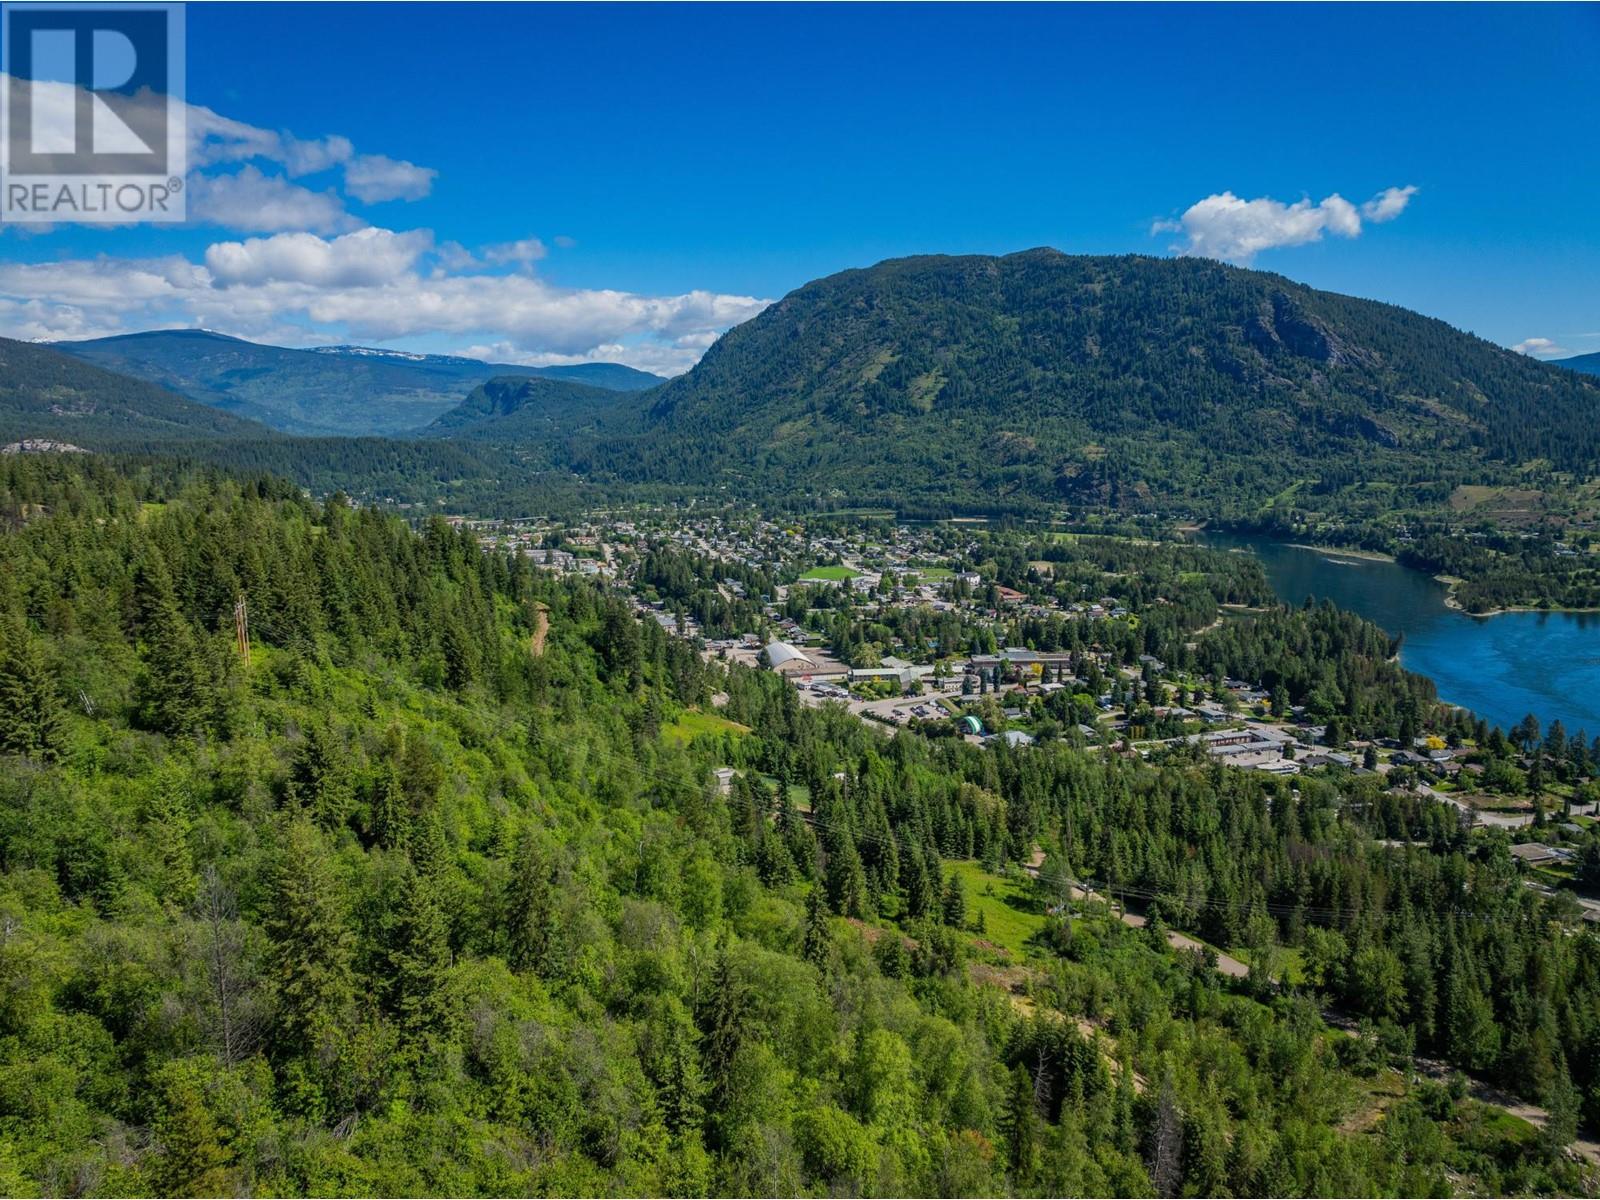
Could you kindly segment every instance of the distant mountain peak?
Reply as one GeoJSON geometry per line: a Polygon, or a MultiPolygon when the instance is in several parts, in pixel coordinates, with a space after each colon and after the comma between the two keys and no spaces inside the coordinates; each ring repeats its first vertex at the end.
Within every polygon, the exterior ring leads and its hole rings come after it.
{"type": "Polygon", "coordinates": [[[1546,360],[1553,365],[1587,374],[1600,375],[1600,352],[1594,352],[1560,359],[1546,360]]]}
{"type": "Polygon", "coordinates": [[[460,356],[443,355],[386,348],[368,347],[350,344],[340,344],[310,347],[312,353],[352,357],[389,359],[412,362],[469,363],[475,364],[480,361],[460,356]]]}
{"type": "Polygon", "coordinates": [[[140,331],[85,339],[69,339],[53,340],[46,343],[63,349],[92,345],[167,339],[207,340],[247,345],[261,345],[239,337],[203,327],[173,327],[175,328],[140,331]]]}

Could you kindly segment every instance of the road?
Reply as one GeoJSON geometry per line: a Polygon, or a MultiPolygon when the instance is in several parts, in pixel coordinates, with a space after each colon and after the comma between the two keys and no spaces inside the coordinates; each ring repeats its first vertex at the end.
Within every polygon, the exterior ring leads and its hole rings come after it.
{"type": "MultiPolygon", "coordinates": [[[[1485,1082],[1469,1077],[1469,1093],[1474,1099],[1501,1109],[1541,1129],[1549,1119],[1548,1111],[1527,1103],[1485,1082]]],[[[1413,1060],[1419,1074],[1443,1083],[1460,1071],[1439,1060],[1417,1057],[1413,1060]]],[[[1600,1164],[1600,1143],[1585,1130],[1569,1146],[1570,1150],[1595,1164],[1600,1164]]]]}
{"type": "MultiPolygon", "coordinates": [[[[1205,952],[1209,950],[1216,955],[1218,971],[1233,978],[1246,978],[1249,974],[1249,968],[1247,964],[1221,951],[1215,951],[1203,943],[1178,931],[1168,930],[1166,937],[1167,944],[1174,950],[1205,952]]],[[[1074,899],[1090,899],[1107,904],[1114,911],[1118,910],[1116,903],[1097,891],[1074,884],[1069,888],[1074,899]]],[[[1118,916],[1122,923],[1132,928],[1144,928],[1148,922],[1143,915],[1131,912],[1123,908],[1118,916]]],[[[1032,877],[1037,878],[1040,863],[1035,862],[1023,868],[1032,877]]]]}
{"type": "MultiPolygon", "coordinates": [[[[1248,978],[1249,968],[1247,964],[1221,951],[1211,951],[1216,955],[1217,970],[1233,978],[1248,978]]],[[[1166,936],[1167,943],[1173,950],[1207,952],[1210,947],[1184,934],[1169,930],[1166,936]]],[[[1143,928],[1148,923],[1142,915],[1123,911],[1121,917],[1122,923],[1135,928],[1143,928]]]]}

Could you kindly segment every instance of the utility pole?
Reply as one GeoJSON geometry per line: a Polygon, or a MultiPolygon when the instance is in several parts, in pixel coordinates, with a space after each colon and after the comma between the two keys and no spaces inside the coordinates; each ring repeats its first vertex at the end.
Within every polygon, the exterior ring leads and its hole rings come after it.
{"type": "Polygon", "coordinates": [[[250,656],[250,648],[247,604],[244,595],[240,594],[237,599],[234,610],[236,629],[237,646],[240,657],[248,663],[250,656]]]}

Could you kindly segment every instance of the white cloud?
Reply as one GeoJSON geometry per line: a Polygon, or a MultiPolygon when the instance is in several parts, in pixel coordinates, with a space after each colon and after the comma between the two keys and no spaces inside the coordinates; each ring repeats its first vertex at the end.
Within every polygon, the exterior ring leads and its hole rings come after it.
{"type": "Polygon", "coordinates": [[[1418,190],[1415,186],[1387,188],[1362,206],[1362,216],[1375,223],[1382,223],[1393,219],[1402,213],[1418,190]]]}
{"type": "Polygon", "coordinates": [[[361,288],[387,284],[409,273],[420,255],[431,245],[431,233],[421,230],[402,233],[371,227],[328,240],[307,232],[281,233],[270,237],[212,244],[205,253],[205,264],[219,287],[276,283],[304,284],[320,288],[361,288]]]}
{"type": "Polygon", "coordinates": [[[287,153],[279,134],[224,117],[203,106],[189,105],[186,116],[188,141],[187,161],[191,170],[221,164],[247,161],[256,158],[283,163],[287,153]]]}
{"type": "Polygon", "coordinates": [[[1514,352],[1538,358],[1553,358],[1565,356],[1572,352],[1558,344],[1552,339],[1544,337],[1529,337],[1511,347],[1514,352]]]}
{"type": "Polygon", "coordinates": [[[314,191],[291,182],[282,175],[265,175],[252,164],[230,174],[192,176],[188,202],[190,220],[250,233],[272,233],[291,230],[331,233],[355,228],[362,223],[346,211],[342,199],[332,190],[314,191]]]}
{"type": "Polygon", "coordinates": [[[1325,233],[1350,238],[1361,235],[1363,218],[1376,223],[1391,220],[1404,210],[1416,189],[1412,187],[1390,187],[1359,207],[1335,193],[1316,204],[1306,197],[1290,205],[1268,197],[1245,200],[1228,191],[1206,197],[1192,205],[1175,221],[1156,221],[1151,233],[1182,232],[1185,240],[1172,247],[1180,253],[1248,264],[1260,251],[1320,242],[1325,233]]]}
{"type": "Polygon", "coordinates": [[[1335,193],[1326,198],[1321,204],[1320,209],[1329,232],[1345,237],[1358,237],[1361,229],[1361,215],[1354,205],[1335,193]]]}
{"type": "Polygon", "coordinates": [[[115,319],[119,305],[124,313],[160,310],[210,283],[206,270],[178,255],[142,260],[129,260],[106,257],[37,263],[0,263],[0,297],[15,301],[32,301],[43,307],[98,311],[104,319],[115,319]]]}
{"type": "Polygon", "coordinates": [[[410,201],[423,198],[430,193],[437,171],[431,168],[420,167],[408,161],[392,159],[382,155],[365,154],[355,156],[344,164],[345,187],[349,194],[365,204],[398,199],[410,201]]]}
{"type": "Polygon", "coordinates": [[[304,140],[283,134],[281,140],[284,148],[279,156],[289,174],[296,176],[318,173],[348,162],[355,156],[354,146],[348,138],[336,135],[320,139],[304,140]]]}
{"type": "Polygon", "coordinates": [[[205,167],[257,159],[280,165],[288,176],[296,178],[342,167],[346,191],[360,202],[371,203],[394,199],[417,200],[429,194],[437,171],[380,154],[358,153],[350,139],[339,134],[306,140],[287,132],[272,131],[230,119],[201,106],[190,105],[186,108],[190,167],[205,167]]]}
{"type": "Polygon", "coordinates": [[[529,238],[512,242],[493,245],[484,248],[481,255],[484,261],[493,265],[515,265],[526,269],[547,256],[548,250],[539,238],[529,238]]]}
{"type": "Polygon", "coordinates": [[[436,248],[429,230],[395,231],[369,226],[331,238],[301,231],[213,243],[198,264],[180,255],[139,261],[106,257],[26,264],[0,262],[0,331],[32,337],[76,337],[160,327],[201,326],[248,337],[301,345],[332,341],[457,343],[476,356],[530,362],[619,361],[669,374],[688,369],[720,332],[758,314],[770,301],[701,290],[662,296],[607,289],[565,289],[526,272],[504,273],[489,269],[487,251],[471,254],[456,245],[436,248]]]}
{"type": "Polygon", "coordinates": [[[458,349],[454,353],[488,362],[535,366],[561,366],[595,362],[618,363],[664,376],[675,376],[691,368],[699,359],[701,351],[684,351],[651,339],[634,338],[626,342],[601,344],[582,354],[562,354],[550,352],[529,352],[508,341],[471,345],[458,349]]]}

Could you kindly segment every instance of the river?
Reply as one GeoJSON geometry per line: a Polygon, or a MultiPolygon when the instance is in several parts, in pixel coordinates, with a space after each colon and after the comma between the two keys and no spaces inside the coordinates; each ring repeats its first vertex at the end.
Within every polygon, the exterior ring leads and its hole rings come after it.
{"type": "Polygon", "coordinates": [[[1298,604],[1310,595],[1364,616],[1392,634],[1402,636],[1401,661],[1406,668],[1434,679],[1441,699],[1465,707],[1508,730],[1531,711],[1545,725],[1559,718],[1570,736],[1582,728],[1592,737],[1600,732],[1600,613],[1516,612],[1475,618],[1446,606],[1447,588],[1425,573],[1392,562],[1291,545],[1263,537],[1210,533],[1203,540],[1213,547],[1251,551],[1260,558],[1274,590],[1284,602],[1298,604]]]}

